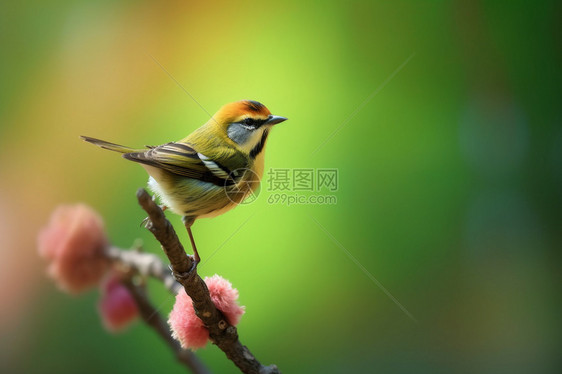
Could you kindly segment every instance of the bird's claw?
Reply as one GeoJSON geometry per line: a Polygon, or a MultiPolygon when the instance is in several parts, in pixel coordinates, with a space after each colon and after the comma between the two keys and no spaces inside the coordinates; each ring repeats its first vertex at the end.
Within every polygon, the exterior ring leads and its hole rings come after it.
{"type": "Polygon", "coordinates": [[[200,258],[198,254],[199,253],[195,253],[195,255],[188,255],[191,259],[193,264],[192,266],[193,270],[194,268],[195,270],[200,262],[200,258]]]}
{"type": "Polygon", "coordinates": [[[169,268],[172,274],[172,275],[177,282],[181,283],[192,277],[196,272],[198,262],[196,262],[192,255],[188,255],[192,260],[192,265],[191,269],[186,272],[179,272],[175,271],[171,265],[168,265],[169,268]]]}
{"type": "Polygon", "coordinates": [[[149,217],[147,217],[143,219],[140,224],[140,227],[148,228],[148,226],[151,222],[149,217]]]}
{"type": "MultiPolygon", "coordinates": [[[[143,219],[140,224],[140,227],[148,228],[148,226],[150,223],[151,222],[149,217],[147,217],[143,219]]],[[[168,208],[166,205],[158,205],[162,212],[165,212],[168,208]]],[[[156,198],[154,194],[152,197],[153,202],[156,198]]]]}

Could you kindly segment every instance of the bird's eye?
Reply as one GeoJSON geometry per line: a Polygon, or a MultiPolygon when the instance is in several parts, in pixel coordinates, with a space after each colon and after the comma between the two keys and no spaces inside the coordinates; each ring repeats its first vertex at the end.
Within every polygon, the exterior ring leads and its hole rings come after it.
{"type": "Polygon", "coordinates": [[[246,118],[245,120],[241,122],[242,126],[248,130],[255,130],[257,127],[256,122],[251,118],[246,118]]]}

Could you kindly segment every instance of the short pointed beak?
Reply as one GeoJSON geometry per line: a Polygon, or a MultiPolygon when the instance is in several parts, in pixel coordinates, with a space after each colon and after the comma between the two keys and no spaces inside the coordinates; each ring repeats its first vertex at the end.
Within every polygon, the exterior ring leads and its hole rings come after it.
{"type": "Polygon", "coordinates": [[[270,125],[274,125],[282,122],[287,120],[287,118],[279,116],[270,115],[265,123],[265,124],[270,125]]]}

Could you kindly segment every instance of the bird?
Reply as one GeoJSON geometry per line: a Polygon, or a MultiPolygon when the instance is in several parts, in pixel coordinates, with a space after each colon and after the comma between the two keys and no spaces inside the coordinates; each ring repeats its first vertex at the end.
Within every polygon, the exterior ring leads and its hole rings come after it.
{"type": "Polygon", "coordinates": [[[270,132],[273,126],[287,120],[285,117],[272,115],[265,105],[253,100],[241,100],[224,105],[204,124],[185,138],[157,146],[146,146],[140,150],[86,136],[80,136],[83,140],[105,149],[121,153],[123,158],[139,163],[149,174],[148,187],[160,201],[162,210],[169,210],[181,216],[188,233],[192,248],[195,267],[201,261],[193,236],[191,228],[196,219],[215,217],[232,209],[258,188],[263,175],[265,146],[270,132]]]}

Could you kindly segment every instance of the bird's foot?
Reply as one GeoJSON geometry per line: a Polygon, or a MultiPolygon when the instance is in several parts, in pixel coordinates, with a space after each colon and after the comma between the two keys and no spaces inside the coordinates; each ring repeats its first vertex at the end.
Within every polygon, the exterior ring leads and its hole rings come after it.
{"type": "Polygon", "coordinates": [[[192,260],[192,267],[186,272],[179,272],[175,271],[171,265],[168,266],[171,271],[172,275],[177,282],[182,283],[188,280],[193,277],[197,274],[197,270],[196,272],[198,262],[192,257],[194,256],[189,255],[189,256],[192,260]]]}
{"type": "MultiPolygon", "coordinates": [[[[149,217],[147,217],[143,219],[140,224],[140,227],[148,228],[150,222],[151,222],[149,217]]],[[[159,205],[159,207],[164,213],[168,208],[168,207],[164,205],[159,205]]],[[[153,199],[154,201],[154,197],[153,195],[153,199]]]]}
{"type": "Polygon", "coordinates": [[[148,228],[149,224],[150,222],[151,224],[150,218],[148,217],[146,217],[141,221],[140,226],[141,227],[148,228]]]}
{"type": "Polygon", "coordinates": [[[193,268],[195,268],[196,269],[201,260],[197,252],[193,255],[188,255],[192,261],[193,263],[193,268]]]}

